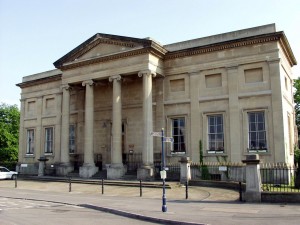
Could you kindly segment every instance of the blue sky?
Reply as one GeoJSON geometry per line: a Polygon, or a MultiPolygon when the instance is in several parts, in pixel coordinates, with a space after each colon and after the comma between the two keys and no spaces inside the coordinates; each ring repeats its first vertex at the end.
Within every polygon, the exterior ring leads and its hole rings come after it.
{"type": "MultiPolygon", "coordinates": [[[[253,0],[249,1],[235,0],[130,0],[17,0],[0,0],[0,102],[19,105],[20,89],[14,85],[23,81],[21,77],[53,69],[53,62],[58,59],[96,33],[103,33],[142,38],[151,37],[163,44],[167,44],[257,26],[275,23],[278,31],[284,30],[298,62],[300,62],[300,0],[253,0]]],[[[300,76],[300,65],[293,68],[294,76],[300,76]]]]}

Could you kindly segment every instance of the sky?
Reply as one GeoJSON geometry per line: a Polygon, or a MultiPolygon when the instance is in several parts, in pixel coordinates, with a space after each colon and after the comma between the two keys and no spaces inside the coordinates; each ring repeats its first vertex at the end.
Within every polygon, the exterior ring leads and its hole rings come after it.
{"type": "MultiPolygon", "coordinates": [[[[21,89],[14,84],[22,83],[22,77],[54,69],[53,62],[60,58],[96,33],[103,33],[140,38],[151,37],[163,44],[167,44],[228,32],[268,24],[275,23],[278,31],[284,31],[287,37],[297,61],[300,63],[300,0],[253,0],[249,1],[237,0],[108,0],[0,0],[0,103],[15,104],[19,106],[20,95],[21,89]]],[[[300,66],[294,66],[293,71],[294,77],[300,76],[300,66]]]]}

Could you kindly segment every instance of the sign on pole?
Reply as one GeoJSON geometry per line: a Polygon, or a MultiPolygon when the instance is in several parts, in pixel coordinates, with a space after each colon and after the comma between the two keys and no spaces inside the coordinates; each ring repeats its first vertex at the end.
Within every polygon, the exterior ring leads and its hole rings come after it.
{"type": "Polygon", "coordinates": [[[150,132],[150,136],[162,137],[162,136],[161,132],[150,132]]]}
{"type": "Polygon", "coordinates": [[[164,142],[169,142],[173,143],[174,142],[174,138],[172,137],[164,137],[164,142]]]}

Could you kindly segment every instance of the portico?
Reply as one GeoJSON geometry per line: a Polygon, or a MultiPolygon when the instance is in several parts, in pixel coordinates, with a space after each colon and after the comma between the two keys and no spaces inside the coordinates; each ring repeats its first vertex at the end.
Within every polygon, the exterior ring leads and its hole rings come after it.
{"type": "MultiPolygon", "coordinates": [[[[118,74],[99,79],[101,80],[93,79],[86,80],[81,82],[84,89],[85,102],[84,109],[84,120],[83,165],[80,167],[79,172],[80,177],[88,178],[92,176],[102,169],[95,166],[94,151],[95,142],[94,139],[95,109],[94,107],[95,101],[94,89],[97,83],[101,82],[106,79],[112,84],[111,112],[112,118],[111,122],[112,126],[111,133],[110,159],[109,166],[107,169],[107,179],[119,179],[123,177],[127,169],[122,160],[122,118],[124,118],[122,115],[122,83],[124,79],[128,79],[126,75],[118,74]]],[[[139,179],[148,180],[153,177],[153,170],[154,166],[153,161],[153,139],[150,135],[150,132],[153,131],[153,122],[152,81],[156,74],[156,73],[148,69],[139,72],[135,72],[136,75],[130,75],[140,80],[141,90],[140,96],[141,94],[143,102],[141,109],[143,129],[141,133],[142,145],[142,162],[141,166],[138,170],[137,177],[139,179]]],[[[69,83],[62,86],[62,117],[61,148],[61,157],[62,161],[57,170],[59,175],[66,175],[74,169],[74,168],[70,161],[69,150],[69,129],[67,129],[70,124],[70,92],[71,88],[75,84],[69,83]]],[[[101,93],[101,84],[99,87],[101,93]]],[[[106,143],[102,143],[104,146],[106,143]]]]}

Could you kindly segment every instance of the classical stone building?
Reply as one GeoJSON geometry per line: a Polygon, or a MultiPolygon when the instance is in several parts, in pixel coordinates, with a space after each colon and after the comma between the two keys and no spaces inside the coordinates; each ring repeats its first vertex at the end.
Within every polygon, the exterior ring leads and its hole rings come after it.
{"type": "Polygon", "coordinates": [[[199,162],[199,140],[203,143],[204,161],[225,160],[229,162],[240,162],[248,153],[258,153],[263,162],[293,162],[293,148],[295,141],[295,119],[292,90],[293,79],[291,68],[297,63],[284,32],[277,32],[274,24],[262,26],[166,45],[149,38],[142,39],[97,33],[54,63],[55,70],[23,77],[22,83],[17,84],[21,89],[21,115],[19,149],[19,164],[21,173],[38,174],[39,157],[47,157],[46,170],[62,176],[76,170],[81,177],[91,177],[99,170],[106,170],[108,179],[117,179],[122,177],[126,171],[137,169],[137,178],[148,179],[153,176],[153,164],[161,158],[161,138],[150,136],[151,131],[159,132],[163,127],[166,136],[175,138],[173,143],[166,143],[166,158],[168,162],[178,162],[181,156],[189,156],[193,162],[199,162]]]}

